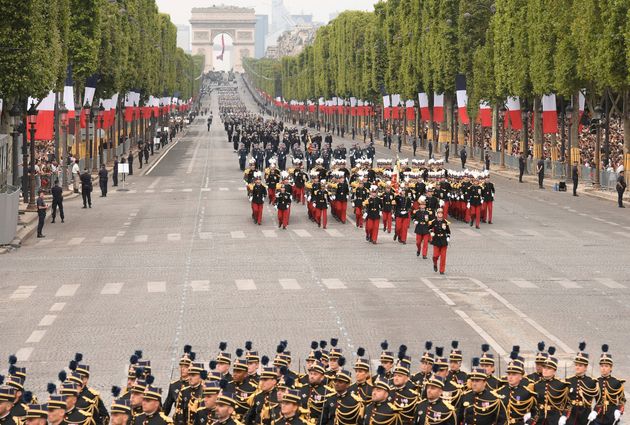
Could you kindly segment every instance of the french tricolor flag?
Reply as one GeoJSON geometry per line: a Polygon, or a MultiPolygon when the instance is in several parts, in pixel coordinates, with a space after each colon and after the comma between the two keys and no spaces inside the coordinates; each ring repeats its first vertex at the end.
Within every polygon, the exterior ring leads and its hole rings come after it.
{"type": "Polygon", "coordinates": [[[400,109],[400,102],[401,104],[400,94],[392,94],[391,96],[392,116],[393,119],[397,119],[401,118],[400,109]]]}
{"type": "Polygon", "coordinates": [[[67,75],[64,88],[63,97],[63,101],[67,110],[67,121],[66,125],[71,122],[75,119],[75,109],[74,92],[72,76],[72,70],[71,66],[68,66],[67,71],[67,75]]]}
{"type": "Polygon", "coordinates": [[[444,121],[444,93],[437,94],[439,93],[434,93],[433,98],[433,121],[441,123],[444,121]]]}
{"type": "Polygon", "coordinates": [[[389,119],[391,116],[391,102],[390,97],[389,95],[385,95],[384,97],[383,95],[384,116],[385,119],[389,119]]]}
{"type": "Polygon", "coordinates": [[[430,121],[431,119],[429,105],[428,97],[426,93],[418,93],[419,105],[420,112],[421,118],[424,121],[430,121]]]}
{"type": "Polygon", "coordinates": [[[480,104],[478,120],[482,127],[492,127],[492,109],[490,104],[486,101],[480,101],[480,104]]]}
{"type": "Polygon", "coordinates": [[[584,91],[580,89],[578,98],[579,102],[579,115],[578,120],[579,124],[578,131],[581,132],[583,127],[582,120],[584,114],[585,108],[585,100],[584,91]]]}
{"type": "Polygon", "coordinates": [[[415,120],[415,104],[414,100],[408,100],[405,102],[406,110],[406,117],[408,121],[412,121],[415,120]]]}
{"type": "Polygon", "coordinates": [[[542,98],[543,112],[542,116],[543,124],[543,134],[558,133],[558,116],[556,106],[556,97],[554,93],[549,95],[544,95],[542,98]]]}
{"type": "MultiPolygon", "coordinates": [[[[35,133],[35,140],[52,140],[53,138],[54,121],[56,97],[54,92],[50,91],[46,98],[45,97],[36,108],[38,112],[36,120],[35,133]]],[[[39,99],[29,98],[28,101],[28,106],[30,109],[31,103],[37,105],[39,99]]]]}
{"type": "Polygon", "coordinates": [[[467,112],[467,107],[468,99],[466,87],[466,79],[465,75],[461,74],[456,74],[456,93],[458,109],[458,113],[460,120],[461,124],[469,124],[469,118],[467,112]]]}
{"type": "Polygon", "coordinates": [[[523,128],[523,124],[521,115],[520,100],[518,97],[508,97],[506,106],[508,111],[505,117],[505,127],[507,128],[510,123],[512,130],[520,130],[523,128]]]}
{"type": "MultiPolygon", "coordinates": [[[[96,88],[97,80],[97,76],[92,76],[87,79],[85,88],[84,93],[84,98],[83,105],[87,104],[91,107],[93,102],[96,88]]],[[[81,128],[86,128],[86,122],[89,115],[89,110],[82,108],[80,120],[81,128]]]]}

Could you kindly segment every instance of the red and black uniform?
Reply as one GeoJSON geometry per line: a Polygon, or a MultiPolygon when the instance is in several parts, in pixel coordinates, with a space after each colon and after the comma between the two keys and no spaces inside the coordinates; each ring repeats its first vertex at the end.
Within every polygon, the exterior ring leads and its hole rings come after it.
{"type": "Polygon", "coordinates": [[[353,202],[354,210],[356,221],[356,226],[362,228],[363,228],[363,208],[364,202],[369,196],[368,190],[364,187],[357,187],[353,194],[353,202]]]}
{"type": "Polygon", "coordinates": [[[305,183],[309,177],[300,169],[295,169],[293,172],[293,180],[294,184],[293,189],[293,195],[295,200],[299,203],[305,204],[305,183]]]}
{"type": "Polygon", "coordinates": [[[470,187],[469,192],[469,197],[468,201],[470,205],[470,226],[474,225],[473,224],[473,217],[474,217],[476,229],[480,228],[481,211],[481,207],[483,203],[482,190],[481,186],[475,184],[470,187]]]}
{"type": "Polygon", "coordinates": [[[252,217],[255,223],[261,226],[264,200],[267,194],[266,189],[262,184],[255,184],[252,188],[250,198],[252,209],[252,217]]]}
{"type": "Polygon", "coordinates": [[[419,209],[413,214],[413,218],[415,226],[416,241],[417,251],[417,257],[422,253],[422,258],[427,259],[428,247],[430,239],[430,223],[431,217],[426,209],[419,209]]]}
{"type": "Polygon", "coordinates": [[[388,231],[386,232],[391,233],[392,223],[392,214],[394,207],[394,201],[395,197],[394,193],[390,190],[386,190],[383,194],[381,198],[382,202],[382,213],[383,231],[388,231]]]}
{"type": "Polygon", "coordinates": [[[364,214],[366,214],[366,222],[365,226],[366,234],[366,239],[374,244],[378,243],[377,242],[380,220],[382,205],[381,199],[376,197],[369,197],[364,203],[364,214]]]}
{"type": "Polygon", "coordinates": [[[319,227],[326,229],[327,223],[327,215],[328,205],[330,201],[330,198],[327,190],[320,186],[319,190],[314,190],[312,200],[314,203],[315,208],[314,212],[315,216],[315,220],[319,227]]]}
{"type": "Polygon", "coordinates": [[[336,214],[340,221],[345,224],[346,223],[347,205],[348,198],[349,192],[349,187],[345,180],[342,182],[337,184],[335,195],[335,200],[337,204],[337,209],[336,214]]]}
{"type": "Polygon", "coordinates": [[[395,212],[396,220],[395,235],[394,239],[398,239],[401,243],[406,244],[407,234],[410,222],[410,216],[412,205],[412,201],[410,197],[401,193],[395,197],[395,212]]]}
{"type": "Polygon", "coordinates": [[[493,208],[493,204],[495,192],[495,188],[492,182],[484,182],[482,190],[482,195],[484,202],[482,209],[482,218],[483,222],[487,222],[492,225],[493,208]]]}
{"type": "Polygon", "coordinates": [[[268,187],[268,191],[269,203],[272,204],[274,203],[276,195],[276,186],[280,180],[280,174],[279,170],[275,169],[268,169],[266,173],[266,178],[265,180],[268,187]]]}
{"type": "Polygon", "coordinates": [[[277,208],[278,212],[278,227],[282,227],[286,229],[289,223],[290,212],[291,202],[291,197],[290,193],[286,191],[285,192],[279,191],[275,199],[275,204],[277,208]]]}
{"type": "Polygon", "coordinates": [[[439,270],[442,275],[445,272],[446,256],[448,244],[451,235],[449,224],[446,220],[441,219],[433,220],[430,225],[431,242],[433,246],[433,256],[434,270],[438,272],[438,258],[440,261],[439,270]]]}

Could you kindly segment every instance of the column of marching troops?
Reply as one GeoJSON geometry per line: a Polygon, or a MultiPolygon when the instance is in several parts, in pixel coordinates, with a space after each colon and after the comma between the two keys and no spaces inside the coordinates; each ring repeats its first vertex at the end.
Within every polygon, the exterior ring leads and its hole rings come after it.
{"type": "Polygon", "coordinates": [[[150,361],[137,350],[130,359],[126,389],[113,387],[111,408],[107,411],[100,395],[89,386],[90,368],[78,353],[67,371],[59,372],[59,384],[49,383],[46,403],[40,403],[25,389],[26,369],[17,365],[15,355],[10,358],[9,374],[0,387],[0,422],[4,425],[63,425],[70,424],[93,425],[288,425],[553,425],[617,425],[625,409],[624,381],[612,376],[613,358],[605,344],[599,359],[600,377],[594,378],[588,375],[590,358],[582,342],[573,360],[575,374],[562,380],[557,374],[558,364],[554,348],[539,342],[535,360],[535,370],[528,374],[518,346],[514,346],[503,376],[495,374],[495,366],[501,367],[501,359],[494,356],[486,344],[482,345],[480,355],[472,359],[470,372],[462,371],[463,354],[456,341],[452,341],[449,356],[445,356],[444,347],[436,347],[428,340],[420,357],[419,371],[412,371],[411,359],[405,345],[400,346],[397,353],[390,351],[387,341],[381,342],[380,365],[372,371],[372,362],[364,348],[357,348],[353,366],[346,368],[346,358],[336,339],[328,341],[313,341],[305,361],[305,374],[292,370],[293,359],[286,340],[280,342],[272,359],[255,351],[250,340],[232,356],[224,342],[219,345],[219,352],[206,368],[189,345],[185,346],[179,362],[180,377],[171,383],[165,392],[154,384],[150,361]]]}
{"type": "Polygon", "coordinates": [[[449,216],[480,228],[480,222],[492,223],[495,188],[487,172],[445,169],[442,161],[438,160],[379,159],[375,161],[373,144],[366,142],[364,148],[355,143],[350,152],[350,167],[347,166],[347,150],[342,144],[332,149],[332,136],[328,133],[323,140],[319,133],[310,135],[307,129],[285,128],[281,121],[266,120],[260,115],[249,113],[234,90],[227,89],[219,93],[220,114],[227,134],[238,156],[252,210],[252,221],[261,226],[265,201],[277,209],[278,228],[286,229],[289,224],[292,203],[305,204],[309,220],[326,229],[328,222],[328,209],[337,221],[346,224],[348,204],[350,202],[356,226],[365,229],[365,240],[377,245],[381,223],[383,232],[391,233],[394,227],[394,240],[406,245],[408,229],[413,221],[417,256],[427,260],[429,244],[433,245],[432,261],[435,272],[445,273],[446,254],[451,235],[449,216]],[[287,168],[287,159],[291,155],[292,166],[287,168]],[[300,146],[302,142],[305,146],[304,152],[300,146]]]}

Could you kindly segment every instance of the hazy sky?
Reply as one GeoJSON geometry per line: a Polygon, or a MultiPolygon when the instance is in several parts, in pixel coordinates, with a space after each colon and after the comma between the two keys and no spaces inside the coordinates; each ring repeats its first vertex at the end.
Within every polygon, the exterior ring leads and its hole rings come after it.
{"type": "MultiPolygon", "coordinates": [[[[190,17],[190,10],[194,7],[205,7],[222,4],[246,7],[254,7],[257,14],[271,14],[271,0],[162,0],[156,0],[160,11],[171,15],[171,20],[176,24],[188,24],[190,17]]],[[[327,22],[330,13],[351,9],[354,10],[373,10],[373,5],[378,0],[284,0],[285,7],[293,14],[313,14],[316,21],[327,22]]]]}

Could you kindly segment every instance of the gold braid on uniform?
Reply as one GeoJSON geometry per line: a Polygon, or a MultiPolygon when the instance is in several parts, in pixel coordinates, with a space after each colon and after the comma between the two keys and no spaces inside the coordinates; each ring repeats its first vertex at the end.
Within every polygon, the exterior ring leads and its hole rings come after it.
{"type": "Polygon", "coordinates": [[[522,401],[515,399],[511,393],[506,406],[507,414],[509,424],[514,423],[518,420],[522,419],[527,413],[531,412],[532,408],[536,405],[536,399],[533,394],[528,400],[522,401]]]}
{"type": "MultiPolygon", "coordinates": [[[[443,403],[448,407],[450,407],[448,413],[446,414],[443,412],[438,411],[440,417],[436,418],[433,417],[433,411],[431,408],[431,404],[428,404],[427,409],[425,413],[425,420],[424,425],[435,425],[439,424],[448,420],[452,417],[455,417],[455,412],[454,408],[447,402],[443,403]]],[[[456,417],[453,421],[457,424],[456,417]]]]}
{"type": "Polygon", "coordinates": [[[358,396],[352,394],[351,396],[357,403],[353,406],[348,406],[338,401],[337,407],[335,411],[335,425],[351,425],[357,423],[357,419],[363,415],[363,408],[362,399],[358,396]],[[340,410],[341,407],[343,411],[340,410]]]}
{"type": "Polygon", "coordinates": [[[611,388],[606,379],[601,392],[601,397],[603,409],[602,413],[605,414],[610,404],[614,406],[614,407],[625,404],[626,398],[625,400],[624,380],[619,380],[620,384],[619,388],[615,389],[611,388]]]}

